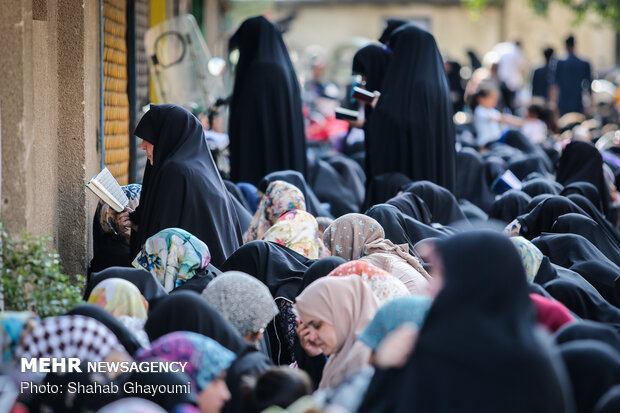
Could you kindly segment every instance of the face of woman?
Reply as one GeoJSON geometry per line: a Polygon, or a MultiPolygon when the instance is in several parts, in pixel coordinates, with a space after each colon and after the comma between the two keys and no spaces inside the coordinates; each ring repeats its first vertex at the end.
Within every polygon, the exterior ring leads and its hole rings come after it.
{"type": "Polygon", "coordinates": [[[210,383],[207,387],[202,390],[198,396],[198,406],[201,413],[220,413],[224,405],[232,397],[225,382],[225,375],[222,373],[210,383]]]}
{"type": "Polygon", "coordinates": [[[147,158],[152,166],[153,166],[153,155],[154,145],[149,142],[145,140],[142,140],[141,147],[146,153],[147,158]]]}
{"type": "Polygon", "coordinates": [[[309,333],[308,339],[311,344],[321,349],[322,353],[328,356],[334,353],[338,350],[338,343],[335,330],[333,325],[314,317],[304,315],[303,313],[300,313],[301,318],[306,326],[308,327],[309,333]]]}

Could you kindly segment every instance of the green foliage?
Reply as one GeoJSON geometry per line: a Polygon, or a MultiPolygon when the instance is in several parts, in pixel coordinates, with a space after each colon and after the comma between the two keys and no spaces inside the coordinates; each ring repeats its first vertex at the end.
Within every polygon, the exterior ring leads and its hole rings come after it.
{"type": "MultiPolygon", "coordinates": [[[[616,0],[529,0],[531,7],[539,14],[543,15],[547,13],[550,3],[555,1],[565,5],[573,10],[576,15],[576,22],[578,23],[582,21],[589,10],[597,14],[605,21],[612,25],[618,30],[620,30],[620,1],[616,0]]],[[[474,15],[478,15],[484,7],[499,2],[496,0],[461,0],[462,4],[474,15]]]]}
{"type": "Polygon", "coordinates": [[[81,302],[81,286],[86,281],[82,275],[76,275],[73,281],[69,276],[62,274],[59,257],[56,251],[48,248],[51,243],[51,236],[37,237],[24,233],[21,240],[13,240],[0,221],[0,293],[3,295],[5,310],[20,311],[30,310],[42,317],[52,316],[62,314],[72,307],[81,302]]]}

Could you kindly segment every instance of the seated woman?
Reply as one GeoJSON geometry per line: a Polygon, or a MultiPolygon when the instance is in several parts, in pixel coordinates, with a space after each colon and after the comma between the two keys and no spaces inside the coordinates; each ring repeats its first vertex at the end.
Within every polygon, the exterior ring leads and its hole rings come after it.
{"type": "Polygon", "coordinates": [[[318,224],[315,218],[307,212],[298,210],[294,210],[282,215],[278,220],[264,235],[262,239],[280,244],[310,259],[319,259],[330,255],[325,246],[322,239],[319,236],[318,224]]]}
{"type": "Polygon", "coordinates": [[[424,294],[427,288],[430,277],[417,258],[408,253],[408,244],[396,245],[385,238],[385,232],[379,223],[366,215],[358,214],[347,214],[335,220],[325,231],[323,239],[332,256],[338,256],[350,261],[359,259],[370,263],[391,274],[403,282],[411,294],[424,294]]]}
{"type": "Polygon", "coordinates": [[[142,148],[146,151],[148,160],[145,170],[139,205],[133,212],[128,209],[114,217],[119,227],[132,227],[131,248],[131,255],[135,256],[148,238],[165,228],[180,228],[190,232],[209,245],[214,265],[220,265],[241,244],[241,229],[236,211],[211,155],[208,145],[204,137],[202,125],[190,112],[177,105],[151,105],[150,110],[143,116],[135,130],[135,135],[143,139],[142,148]]]}
{"type": "Polygon", "coordinates": [[[302,346],[309,355],[317,355],[321,353],[330,356],[324,368],[319,389],[335,387],[348,377],[362,369],[369,362],[370,350],[358,340],[358,336],[372,319],[378,308],[378,302],[370,288],[357,276],[347,276],[345,277],[323,277],[309,285],[296,299],[295,308],[299,315],[299,319],[297,332],[302,346]]]}

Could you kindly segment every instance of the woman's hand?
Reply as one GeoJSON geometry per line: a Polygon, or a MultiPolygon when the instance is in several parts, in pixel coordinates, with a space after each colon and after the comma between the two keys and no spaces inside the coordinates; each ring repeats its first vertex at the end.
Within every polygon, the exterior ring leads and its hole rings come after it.
{"type": "Polygon", "coordinates": [[[134,226],[129,216],[130,213],[134,211],[127,207],[120,213],[115,212],[117,211],[113,211],[113,218],[116,224],[119,228],[123,228],[128,227],[130,228],[134,226]]]}
{"type": "Polygon", "coordinates": [[[312,344],[309,339],[310,331],[308,327],[304,325],[302,321],[296,317],[297,327],[296,331],[300,341],[300,344],[307,354],[313,357],[318,355],[322,353],[322,350],[318,347],[312,344]]]}

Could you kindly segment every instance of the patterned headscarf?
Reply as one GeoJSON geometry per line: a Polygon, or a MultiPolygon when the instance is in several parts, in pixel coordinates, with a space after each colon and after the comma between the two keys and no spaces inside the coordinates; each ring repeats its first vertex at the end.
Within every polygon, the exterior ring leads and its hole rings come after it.
{"type": "Polygon", "coordinates": [[[528,281],[532,283],[537,274],[544,257],[543,253],[530,241],[521,236],[517,236],[509,238],[517,248],[521,257],[528,281]]]}
{"type": "Polygon", "coordinates": [[[68,315],[64,316],[50,317],[44,319],[31,330],[23,339],[15,350],[15,357],[28,359],[48,357],[53,358],[78,358],[82,361],[100,361],[107,357],[112,350],[124,351],[124,347],[119,342],[116,336],[104,324],[92,318],[78,315],[68,315]]]}
{"type": "Polygon", "coordinates": [[[348,260],[356,260],[374,253],[387,253],[396,255],[405,260],[421,274],[426,278],[430,277],[417,258],[409,254],[407,244],[399,245],[395,245],[389,240],[385,238],[385,233],[383,228],[377,221],[370,217],[362,214],[351,213],[342,216],[337,219],[324,231],[323,238],[324,244],[329,250],[332,256],[338,256],[348,260]]]}
{"type": "Polygon", "coordinates": [[[219,275],[212,281],[208,285],[201,295],[222,314],[239,332],[243,336],[257,332],[265,327],[278,313],[278,309],[268,287],[255,278],[245,273],[236,271],[230,271],[219,275]]]}
{"type": "Polygon", "coordinates": [[[137,268],[143,268],[151,272],[164,288],[168,292],[181,285],[195,275],[198,270],[206,268],[211,258],[209,250],[206,244],[188,232],[178,228],[169,228],[161,231],[148,239],[134,260],[132,265],[137,268]]]}
{"type": "Polygon", "coordinates": [[[405,323],[412,323],[419,329],[422,325],[431,306],[432,302],[431,298],[423,296],[411,296],[407,297],[399,297],[394,299],[380,308],[374,318],[358,338],[375,352],[382,340],[390,333],[405,323]]]}
{"type": "Polygon", "coordinates": [[[330,255],[319,236],[317,220],[307,211],[295,210],[287,213],[280,218],[264,235],[262,239],[266,241],[271,241],[284,246],[310,259],[316,259],[325,257],[330,255]]]}
{"type": "MultiPolygon", "coordinates": [[[[128,245],[130,242],[130,236],[131,232],[129,227],[118,227],[114,219],[114,211],[107,204],[100,200],[97,209],[99,213],[99,223],[103,232],[106,233],[113,233],[122,236],[128,245]]],[[[123,191],[129,200],[127,207],[133,210],[135,210],[139,203],[142,186],[141,184],[129,184],[121,187],[123,191]]]]}
{"type": "Polygon", "coordinates": [[[0,341],[2,352],[2,360],[7,361],[11,360],[22,335],[27,335],[29,331],[33,328],[38,321],[38,317],[33,312],[0,312],[0,341]]]}
{"type": "Polygon", "coordinates": [[[228,369],[236,358],[235,354],[212,339],[197,333],[184,331],[178,331],[164,335],[153,342],[150,349],[141,351],[135,356],[136,361],[142,361],[154,359],[159,359],[165,361],[188,362],[184,372],[190,377],[193,388],[200,392],[205,388],[223,371],[228,369]]]}
{"type": "Polygon", "coordinates": [[[96,305],[104,309],[116,318],[124,315],[137,318],[145,321],[147,318],[148,304],[145,298],[141,294],[139,289],[132,283],[126,280],[118,278],[109,278],[98,283],[91,293],[88,299],[88,303],[96,305]]]}
{"type": "Polygon", "coordinates": [[[411,296],[405,285],[399,279],[371,264],[360,260],[354,260],[341,265],[336,268],[326,276],[331,277],[341,277],[351,275],[357,275],[371,288],[381,306],[398,297],[411,296]]]}
{"type": "Polygon", "coordinates": [[[128,413],[167,413],[164,409],[158,405],[148,400],[141,398],[124,398],[106,405],[96,413],[115,413],[119,412],[128,413]]]}
{"type": "Polygon", "coordinates": [[[306,211],[306,205],[303,193],[295,186],[284,181],[277,180],[269,184],[264,195],[260,201],[258,208],[247,231],[243,235],[243,243],[255,240],[260,240],[271,226],[283,215],[289,211],[298,210],[306,211]]]}

